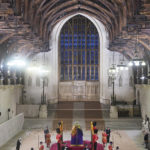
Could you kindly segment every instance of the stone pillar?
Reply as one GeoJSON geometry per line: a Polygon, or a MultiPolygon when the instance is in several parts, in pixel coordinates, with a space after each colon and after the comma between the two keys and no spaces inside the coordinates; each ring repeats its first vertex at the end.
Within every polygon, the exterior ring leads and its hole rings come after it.
{"type": "Polygon", "coordinates": [[[117,119],[118,117],[118,110],[117,106],[111,106],[110,109],[110,118],[113,119],[117,119]]]}
{"type": "Polygon", "coordinates": [[[47,105],[41,105],[40,108],[39,114],[39,118],[41,118],[46,119],[47,117],[47,105]]]}

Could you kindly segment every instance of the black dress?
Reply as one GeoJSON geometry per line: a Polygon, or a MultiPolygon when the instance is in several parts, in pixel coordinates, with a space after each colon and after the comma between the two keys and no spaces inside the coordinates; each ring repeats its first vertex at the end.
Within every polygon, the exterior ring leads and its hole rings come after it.
{"type": "Polygon", "coordinates": [[[17,140],[16,150],[20,150],[21,143],[20,140],[17,140]]]}

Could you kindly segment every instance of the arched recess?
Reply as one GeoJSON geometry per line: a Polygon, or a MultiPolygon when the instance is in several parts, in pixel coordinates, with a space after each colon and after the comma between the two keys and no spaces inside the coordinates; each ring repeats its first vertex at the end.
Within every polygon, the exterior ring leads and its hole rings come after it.
{"type": "Polygon", "coordinates": [[[99,99],[99,37],[98,32],[96,28],[92,22],[86,18],[80,15],[77,15],[67,21],[63,27],[60,34],[59,39],[59,53],[58,51],[59,57],[59,92],[59,101],[88,101],[86,100],[98,101],[99,99]]]}
{"type": "MultiPolygon", "coordinates": [[[[107,73],[105,66],[108,66],[108,60],[105,59],[105,58],[108,53],[108,42],[109,44],[108,37],[108,33],[102,23],[92,16],[87,16],[89,15],[81,13],[77,13],[75,14],[70,16],[65,19],[60,21],[54,28],[51,34],[49,40],[50,38],[50,48],[51,50],[49,56],[50,56],[49,58],[51,66],[51,74],[49,80],[51,81],[49,81],[51,85],[49,89],[49,97],[51,97],[51,102],[53,99],[53,102],[57,102],[59,98],[59,89],[60,91],[59,84],[59,52],[59,36],[62,29],[65,23],[71,18],[77,15],[81,15],[85,17],[91,21],[94,25],[96,28],[98,32],[100,41],[98,42],[100,43],[99,50],[99,100],[101,100],[105,99],[105,96],[108,95],[107,92],[105,92],[107,88],[107,73]],[[106,70],[104,72],[104,67],[106,70]]],[[[79,98],[78,96],[77,100],[79,98]]]]}

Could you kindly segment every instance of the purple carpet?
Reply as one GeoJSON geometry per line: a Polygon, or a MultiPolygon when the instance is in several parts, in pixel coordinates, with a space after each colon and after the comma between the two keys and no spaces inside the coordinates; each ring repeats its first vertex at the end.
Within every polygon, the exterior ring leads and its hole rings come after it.
{"type": "MultiPolygon", "coordinates": [[[[66,145],[69,149],[70,150],[83,150],[84,148],[84,146],[72,146],[70,145],[70,141],[65,141],[63,142],[67,144],[66,145]]],[[[57,150],[57,143],[55,143],[51,145],[50,150],[57,150]]],[[[104,149],[102,144],[97,143],[97,150],[104,150],[104,149]]],[[[84,141],[84,145],[86,145],[87,144],[89,149],[91,150],[91,146],[90,141],[84,141]]]]}

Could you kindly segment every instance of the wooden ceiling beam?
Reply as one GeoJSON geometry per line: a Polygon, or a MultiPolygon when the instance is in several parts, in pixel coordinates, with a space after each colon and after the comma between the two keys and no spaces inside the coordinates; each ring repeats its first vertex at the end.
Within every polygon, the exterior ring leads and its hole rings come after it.
{"type": "MultiPolygon", "coordinates": [[[[96,16],[97,19],[98,17],[100,21],[101,20],[104,25],[107,26],[109,24],[112,29],[113,29],[112,34],[114,33],[115,29],[113,24],[112,23],[110,18],[104,16],[104,14],[102,14],[98,11],[92,8],[87,6],[81,5],[80,8],[80,10],[84,10],[87,11],[96,16]]],[[[44,39],[48,38],[46,35],[48,26],[49,26],[49,22],[53,22],[52,21],[60,16],[61,16],[62,13],[65,13],[66,14],[71,11],[76,10],[77,13],[78,11],[78,3],[77,5],[67,8],[66,9],[59,12],[56,13],[58,14],[51,15],[46,21],[43,27],[43,29],[42,33],[44,33],[44,39]]],[[[64,17],[63,15],[62,20],[64,17]]]]}

